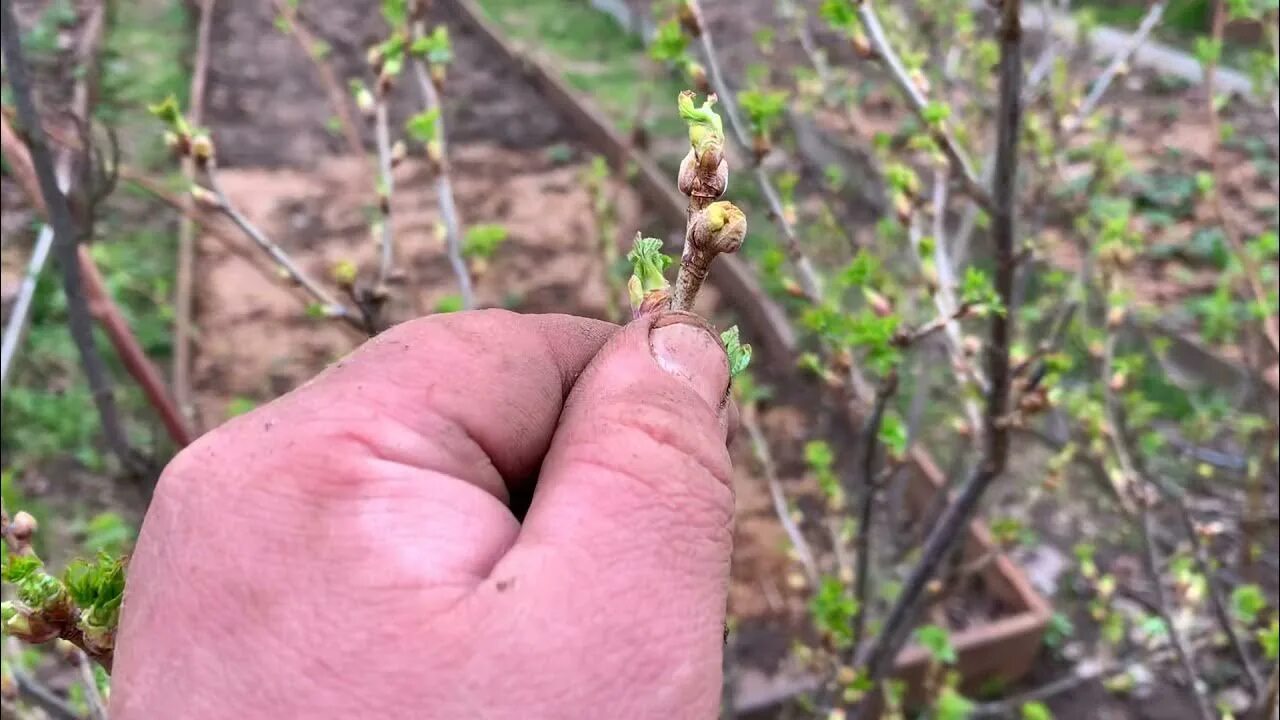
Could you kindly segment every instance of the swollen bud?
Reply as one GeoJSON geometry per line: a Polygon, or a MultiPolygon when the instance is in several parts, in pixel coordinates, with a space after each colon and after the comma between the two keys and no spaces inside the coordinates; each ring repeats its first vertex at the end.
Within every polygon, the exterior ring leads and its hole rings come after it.
{"type": "Polygon", "coordinates": [[[38,524],[36,520],[32,515],[25,511],[18,511],[14,516],[9,528],[10,535],[19,543],[23,545],[29,544],[35,532],[38,528],[38,524]]]}
{"type": "Polygon", "coordinates": [[[745,238],[747,227],[746,215],[732,203],[725,201],[720,201],[711,204],[697,214],[694,218],[690,228],[689,242],[692,247],[705,253],[715,254],[736,252],[741,246],[745,238]]]}
{"type": "Polygon", "coordinates": [[[863,292],[870,308],[877,316],[883,318],[893,315],[893,307],[890,301],[885,297],[879,293],[871,289],[863,287],[863,292]]]}
{"type": "Polygon", "coordinates": [[[721,157],[719,163],[714,172],[708,173],[701,168],[694,150],[690,149],[681,162],[678,178],[678,188],[683,195],[707,199],[716,199],[723,195],[727,187],[728,175],[728,162],[721,157]]]}

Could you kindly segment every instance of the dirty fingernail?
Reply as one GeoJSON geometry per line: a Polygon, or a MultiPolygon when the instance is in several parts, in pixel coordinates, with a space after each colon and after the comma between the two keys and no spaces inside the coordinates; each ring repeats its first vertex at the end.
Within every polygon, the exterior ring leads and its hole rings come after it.
{"type": "Polygon", "coordinates": [[[713,409],[719,410],[727,392],[730,377],[726,353],[719,339],[702,319],[687,313],[671,313],[655,323],[649,338],[651,352],[661,368],[690,387],[713,409]]]}

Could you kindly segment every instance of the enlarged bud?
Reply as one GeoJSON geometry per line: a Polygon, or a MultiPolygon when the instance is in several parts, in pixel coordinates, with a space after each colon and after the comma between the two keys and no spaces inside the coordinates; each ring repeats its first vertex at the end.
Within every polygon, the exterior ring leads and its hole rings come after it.
{"type": "Polygon", "coordinates": [[[447,66],[442,63],[432,63],[429,68],[429,72],[432,83],[438,91],[443,91],[447,75],[447,66]]]}
{"type": "Polygon", "coordinates": [[[755,160],[759,164],[770,152],[772,147],[770,139],[767,135],[760,134],[753,135],[753,145],[752,149],[755,160]]]}
{"type": "Polygon", "coordinates": [[[1126,311],[1123,307],[1115,306],[1108,311],[1107,320],[1107,325],[1108,329],[1114,330],[1120,327],[1124,322],[1126,315],[1126,311]]]}
{"type": "Polygon", "coordinates": [[[728,177],[728,162],[722,158],[714,172],[710,173],[703,171],[699,164],[694,149],[690,150],[682,160],[678,176],[678,188],[682,194],[691,197],[695,197],[713,200],[722,196],[727,187],[728,177]]]}
{"type": "Polygon", "coordinates": [[[965,355],[971,357],[975,355],[981,350],[982,342],[977,336],[971,335],[966,335],[962,340],[962,349],[965,355]]]}
{"type": "Polygon", "coordinates": [[[1122,371],[1115,371],[1108,381],[1108,387],[1114,392],[1122,391],[1128,385],[1128,378],[1126,373],[1122,371]]]}
{"type": "Polygon", "coordinates": [[[693,217],[688,240],[691,247],[705,253],[715,254],[736,252],[744,241],[747,229],[746,215],[731,202],[719,201],[709,205],[693,217]]]}
{"type": "Polygon", "coordinates": [[[343,287],[350,287],[354,285],[358,272],[357,266],[351,260],[341,260],[335,264],[331,270],[331,276],[336,283],[343,287]]]}
{"type": "Polygon", "coordinates": [[[199,207],[210,210],[217,210],[222,208],[222,204],[216,194],[202,186],[193,184],[190,190],[190,194],[192,198],[199,207]]]}
{"type": "Polygon", "coordinates": [[[892,200],[898,221],[904,224],[908,224],[913,208],[912,203],[905,193],[894,193],[892,200]]]}
{"type": "Polygon", "coordinates": [[[397,140],[393,145],[390,152],[390,161],[392,168],[396,167],[404,160],[407,155],[407,147],[403,141],[397,140]]]}
{"type": "Polygon", "coordinates": [[[29,544],[34,534],[38,528],[38,524],[35,518],[29,513],[25,511],[18,511],[14,516],[9,528],[10,535],[19,543],[23,545],[29,544]]]}
{"type": "Polygon", "coordinates": [[[864,287],[863,292],[869,306],[873,313],[882,318],[888,317],[893,314],[893,307],[891,302],[885,297],[879,293],[869,288],[864,287]]]}
{"type": "Polygon", "coordinates": [[[871,59],[875,57],[875,52],[868,39],[864,33],[860,29],[854,31],[850,36],[850,43],[856,55],[861,59],[871,59]]]}
{"type": "Polygon", "coordinates": [[[198,164],[204,164],[211,160],[214,156],[214,146],[210,137],[204,133],[198,133],[191,136],[190,141],[190,154],[195,159],[198,164]]]}
{"type": "Polygon", "coordinates": [[[701,26],[697,15],[687,2],[681,2],[680,6],[677,12],[677,18],[683,30],[690,36],[697,39],[701,34],[701,26]]]}
{"type": "Polygon", "coordinates": [[[690,61],[687,65],[687,72],[696,91],[703,94],[709,94],[711,90],[710,84],[705,66],[695,61],[690,61]]]}

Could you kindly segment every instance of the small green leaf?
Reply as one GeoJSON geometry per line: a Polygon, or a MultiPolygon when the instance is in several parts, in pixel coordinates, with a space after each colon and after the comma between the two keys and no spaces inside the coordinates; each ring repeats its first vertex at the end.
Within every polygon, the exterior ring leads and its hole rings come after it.
{"type": "Polygon", "coordinates": [[[1021,720],[1054,720],[1054,716],[1047,706],[1040,702],[1036,701],[1032,701],[1023,704],[1020,710],[1020,714],[1021,720]]]}
{"type": "Polygon", "coordinates": [[[464,308],[463,301],[460,295],[452,294],[443,297],[437,301],[434,310],[435,313],[446,313],[459,312],[464,308]]]}
{"type": "Polygon", "coordinates": [[[819,15],[834,29],[848,31],[853,29],[857,21],[856,13],[849,0],[823,0],[819,10],[819,15]]]}
{"type": "Polygon", "coordinates": [[[642,294],[667,289],[669,284],[664,275],[665,269],[673,263],[672,258],[662,253],[663,242],[656,238],[644,238],[638,232],[632,249],[627,255],[627,260],[633,263],[633,276],[642,294]]]}
{"type": "Polygon", "coordinates": [[[722,119],[712,108],[715,102],[714,95],[710,96],[698,108],[694,104],[694,93],[684,90],[678,97],[678,110],[680,117],[687,123],[690,142],[696,154],[701,155],[709,149],[723,147],[724,135],[722,119]]]}
{"type": "Polygon", "coordinates": [[[752,355],[752,345],[741,343],[739,327],[735,324],[721,334],[721,339],[725,346],[728,358],[731,377],[736,377],[746,369],[750,363],[752,355]]]}
{"type": "Polygon", "coordinates": [[[878,438],[895,457],[901,457],[905,455],[908,445],[908,435],[906,426],[896,412],[887,411],[882,418],[878,438]]]}
{"type": "Polygon", "coordinates": [[[1254,624],[1263,610],[1267,607],[1267,600],[1261,588],[1254,584],[1245,584],[1234,589],[1231,596],[1231,603],[1233,612],[1237,619],[1248,625],[1254,624]]]}
{"type": "Polygon", "coordinates": [[[917,629],[915,633],[915,639],[930,655],[937,662],[948,665],[955,663],[958,658],[951,641],[950,635],[947,630],[936,625],[926,625],[917,629]]]}
{"type": "Polygon", "coordinates": [[[852,640],[851,622],[858,611],[858,604],[838,578],[827,576],[822,579],[817,591],[810,602],[810,611],[816,628],[833,639],[837,645],[844,646],[852,640]]]}
{"type": "Polygon", "coordinates": [[[469,227],[465,234],[462,250],[464,256],[470,258],[490,258],[508,237],[508,232],[505,226],[497,224],[478,224],[469,227]]]}
{"type": "Polygon", "coordinates": [[[434,108],[413,115],[407,120],[405,126],[406,131],[410,138],[425,145],[438,139],[438,130],[440,114],[439,108],[434,108]]]}

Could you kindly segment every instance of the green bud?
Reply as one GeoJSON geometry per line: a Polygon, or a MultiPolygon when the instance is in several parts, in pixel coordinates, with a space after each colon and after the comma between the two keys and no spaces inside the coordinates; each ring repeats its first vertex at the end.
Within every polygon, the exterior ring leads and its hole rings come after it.
{"type": "Polygon", "coordinates": [[[664,275],[665,270],[673,260],[662,252],[663,242],[656,238],[644,238],[638,232],[633,247],[627,255],[627,260],[633,263],[632,281],[629,281],[629,292],[633,284],[638,285],[641,299],[650,292],[669,289],[669,284],[664,275]]]}
{"type": "Polygon", "coordinates": [[[709,152],[719,153],[724,143],[724,132],[721,118],[712,108],[716,100],[715,94],[709,95],[699,108],[694,105],[694,92],[685,90],[678,97],[679,116],[687,122],[691,146],[699,157],[709,152]]]}
{"type": "Polygon", "coordinates": [[[735,377],[745,371],[749,365],[752,357],[752,345],[741,343],[739,327],[735,325],[721,333],[721,339],[725,346],[728,358],[731,377],[735,377]]]}

